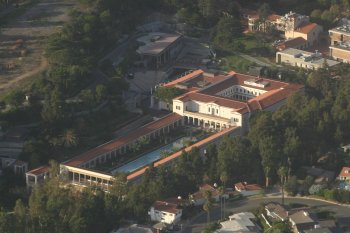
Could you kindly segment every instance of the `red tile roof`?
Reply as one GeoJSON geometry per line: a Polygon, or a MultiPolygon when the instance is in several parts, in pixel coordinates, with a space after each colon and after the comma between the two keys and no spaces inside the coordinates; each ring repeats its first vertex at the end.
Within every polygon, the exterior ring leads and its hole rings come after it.
{"type": "Polygon", "coordinates": [[[262,187],[257,184],[250,184],[239,182],[240,183],[236,183],[235,186],[236,190],[240,191],[242,190],[249,191],[262,190],[262,187]]]}
{"type": "Polygon", "coordinates": [[[179,83],[187,81],[195,77],[197,77],[204,73],[204,71],[200,69],[194,71],[193,72],[182,77],[174,80],[168,83],[164,84],[165,87],[170,87],[174,86],[179,83]]]}
{"type": "Polygon", "coordinates": [[[296,31],[304,34],[308,34],[313,31],[317,26],[318,28],[318,24],[314,23],[307,23],[303,25],[295,30],[296,31]]]}
{"type": "Polygon", "coordinates": [[[282,50],[289,48],[293,48],[304,45],[308,42],[303,38],[301,37],[297,37],[289,40],[287,40],[281,43],[276,46],[277,49],[282,50]]]}
{"type": "Polygon", "coordinates": [[[204,197],[204,192],[206,191],[210,191],[212,193],[212,197],[214,198],[218,196],[220,194],[219,191],[212,186],[208,184],[205,184],[199,187],[199,191],[195,192],[196,193],[191,194],[192,198],[195,200],[203,199],[204,197]]]}
{"type": "Polygon", "coordinates": [[[111,151],[137,139],[140,137],[148,134],[167,125],[169,125],[183,118],[181,116],[175,113],[172,113],[156,121],[150,123],[124,136],[118,138],[102,145],[97,147],[77,156],[66,162],[63,164],[70,166],[75,166],[79,167],[84,163],[89,161],[105,153],[111,152],[111,151]]]}
{"type": "Polygon", "coordinates": [[[338,177],[350,177],[350,167],[343,167],[338,177]]]}
{"type": "MultiPolygon", "coordinates": [[[[230,133],[237,129],[237,127],[232,127],[223,130],[202,140],[197,142],[190,146],[169,156],[154,163],[154,167],[157,167],[167,163],[168,162],[182,155],[183,151],[189,152],[190,151],[195,148],[198,148],[212,141],[214,141],[218,138],[230,133]]],[[[132,180],[142,175],[148,168],[149,167],[144,167],[131,173],[127,176],[127,180],[132,180]]]]}
{"type": "Polygon", "coordinates": [[[176,204],[170,203],[163,201],[156,201],[152,206],[155,210],[163,212],[171,213],[176,214],[181,210],[179,209],[178,209],[176,204]]]}
{"type": "Polygon", "coordinates": [[[46,166],[41,166],[37,168],[27,172],[27,174],[33,175],[38,176],[36,175],[41,175],[47,173],[48,173],[49,169],[49,166],[45,165],[46,166]]]}
{"type": "Polygon", "coordinates": [[[282,17],[282,16],[276,14],[272,14],[270,15],[266,18],[270,21],[276,21],[282,17]]]}
{"type": "Polygon", "coordinates": [[[195,90],[190,91],[176,98],[178,100],[185,102],[193,100],[208,103],[215,103],[219,105],[234,109],[238,112],[242,114],[258,110],[262,110],[268,107],[285,99],[293,93],[301,90],[304,86],[297,84],[292,84],[275,80],[261,78],[249,75],[239,74],[234,72],[230,72],[224,78],[220,77],[220,80],[206,87],[199,91],[195,90]],[[230,98],[216,95],[218,93],[223,90],[224,90],[233,85],[237,85],[249,87],[256,89],[267,91],[267,92],[251,99],[247,103],[230,98]],[[260,83],[264,81],[268,82],[268,85],[264,87],[259,87],[250,85],[245,83],[245,81],[250,81],[253,80],[257,83],[260,83]]]}

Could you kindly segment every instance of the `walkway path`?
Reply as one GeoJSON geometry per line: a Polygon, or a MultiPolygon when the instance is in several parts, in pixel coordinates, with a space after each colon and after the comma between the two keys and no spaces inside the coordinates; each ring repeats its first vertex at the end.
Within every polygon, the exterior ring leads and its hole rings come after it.
{"type": "Polygon", "coordinates": [[[274,64],[264,62],[256,58],[246,54],[237,53],[237,55],[245,59],[255,63],[261,66],[272,67],[273,65],[274,64]]]}

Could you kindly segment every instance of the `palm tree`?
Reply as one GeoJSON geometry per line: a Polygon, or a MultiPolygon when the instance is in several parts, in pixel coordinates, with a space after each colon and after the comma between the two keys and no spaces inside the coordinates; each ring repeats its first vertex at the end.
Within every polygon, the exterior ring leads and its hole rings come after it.
{"type": "Polygon", "coordinates": [[[280,178],[282,191],[282,205],[284,205],[284,185],[286,181],[286,177],[288,172],[288,169],[286,167],[282,166],[278,169],[278,174],[280,178]]]}
{"type": "Polygon", "coordinates": [[[64,147],[68,147],[67,148],[76,146],[78,143],[78,139],[76,134],[74,130],[72,129],[66,129],[61,137],[62,143],[64,147]]]}
{"type": "Polygon", "coordinates": [[[208,212],[207,213],[207,223],[211,222],[210,221],[210,210],[212,207],[213,203],[212,196],[212,192],[208,190],[205,190],[204,193],[205,202],[203,206],[204,211],[208,212]]]}

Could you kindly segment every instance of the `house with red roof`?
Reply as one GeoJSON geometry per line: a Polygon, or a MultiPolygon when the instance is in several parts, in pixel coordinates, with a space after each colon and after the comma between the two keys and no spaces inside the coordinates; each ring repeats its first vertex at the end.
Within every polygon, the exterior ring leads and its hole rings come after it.
{"type": "Polygon", "coordinates": [[[238,182],[240,183],[236,183],[235,186],[236,191],[237,191],[244,196],[250,196],[260,194],[263,189],[260,185],[256,184],[249,184],[246,182],[238,182]]]}
{"type": "MultiPolygon", "coordinates": [[[[198,191],[194,193],[189,195],[190,202],[196,206],[199,206],[204,204],[205,202],[205,192],[207,191],[211,192],[212,197],[215,202],[218,202],[220,198],[221,194],[219,190],[213,186],[208,184],[203,184],[205,185],[200,186],[198,191]]],[[[226,199],[228,197],[227,195],[226,199]]]]}
{"type": "Polygon", "coordinates": [[[28,188],[38,184],[42,183],[48,175],[49,173],[49,166],[44,165],[46,166],[41,166],[37,168],[30,171],[26,172],[26,183],[28,188]]]}
{"type": "Polygon", "coordinates": [[[160,222],[168,224],[175,224],[181,220],[182,212],[182,210],[177,202],[169,201],[170,200],[166,200],[162,201],[156,201],[150,208],[148,213],[152,221],[160,222]]]}
{"type": "Polygon", "coordinates": [[[307,47],[314,46],[318,44],[319,36],[323,29],[321,26],[315,23],[311,23],[309,17],[304,15],[299,14],[294,12],[289,12],[282,17],[281,16],[280,21],[284,26],[285,38],[288,40],[300,37],[306,40],[307,42],[307,47]]]}
{"type": "Polygon", "coordinates": [[[337,178],[339,180],[346,181],[350,181],[350,167],[343,167],[337,178]]]}
{"type": "Polygon", "coordinates": [[[164,87],[174,87],[183,90],[183,94],[173,99],[172,109],[174,113],[183,116],[184,123],[200,127],[219,130],[230,127],[241,127],[243,132],[247,131],[249,127],[248,124],[250,116],[253,112],[264,110],[267,111],[274,111],[284,104],[287,98],[294,93],[303,92],[304,88],[302,85],[294,84],[248,75],[233,72],[225,73],[221,72],[213,73],[209,73],[202,70],[197,70],[178,80],[173,81],[164,85],[164,87]]]}

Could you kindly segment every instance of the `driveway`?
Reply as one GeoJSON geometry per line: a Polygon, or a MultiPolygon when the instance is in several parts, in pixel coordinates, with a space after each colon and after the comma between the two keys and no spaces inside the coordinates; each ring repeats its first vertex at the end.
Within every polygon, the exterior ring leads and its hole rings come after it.
{"type": "MultiPolygon", "coordinates": [[[[346,225],[348,230],[350,227],[350,207],[328,203],[321,200],[316,200],[301,198],[285,198],[285,204],[294,203],[302,204],[307,205],[311,207],[316,207],[331,211],[335,213],[335,217],[337,218],[340,225],[346,225]]],[[[281,198],[260,198],[258,199],[247,199],[234,202],[228,202],[226,205],[226,209],[225,213],[228,214],[249,211],[256,209],[260,205],[270,201],[277,202],[281,203],[281,198]]],[[[203,212],[198,215],[188,224],[183,228],[183,233],[200,233],[206,223],[207,219],[207,212],[203,212]]],[[[211,221],[215,221],[220,219],[220,207],[216,207],[211,210],[211,221]]]]}

